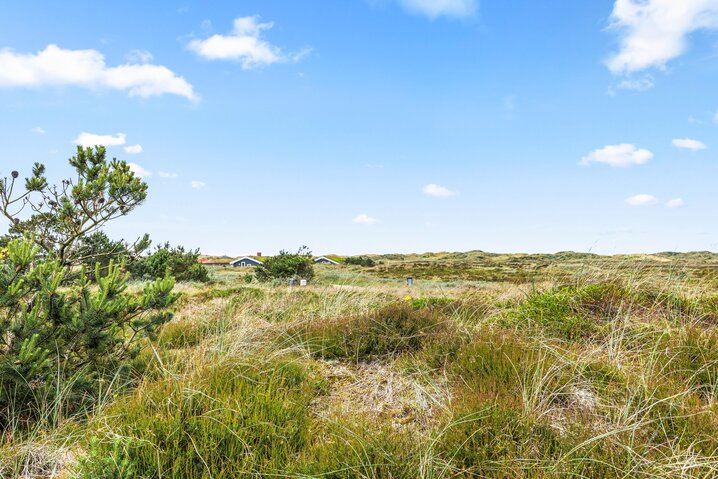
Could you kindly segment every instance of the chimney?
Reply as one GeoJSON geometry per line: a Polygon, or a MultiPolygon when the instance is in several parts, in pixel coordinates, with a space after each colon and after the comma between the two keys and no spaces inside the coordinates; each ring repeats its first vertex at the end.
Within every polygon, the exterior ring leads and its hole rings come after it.
{"type": "Polygon", "coordinates": [[[262,257],[262,253],[261,252],[257,252],[256,255],[258,257],[262,257]]]}

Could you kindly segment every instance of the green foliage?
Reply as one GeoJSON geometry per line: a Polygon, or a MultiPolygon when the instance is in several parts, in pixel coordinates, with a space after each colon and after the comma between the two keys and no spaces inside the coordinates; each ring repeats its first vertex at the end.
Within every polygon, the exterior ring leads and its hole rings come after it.
{"type": "Polygon", "coordinates": [[[107,161],[105,147],[83,148],[78,146],[76,155],[68,161],[77,174],[72,178],[63,180],[60,185],[50,185],[45,176],[45,166],[38,163],[34,165],[31,176],[25,179],[24,190],[20,185],[19,175],[16,171],[8,178],[0,179],[0,212],[11,224],[10,235],[15,238],[27,237],[32,239],[45,255],[58,260],[61,265],[77,265],[79,256],[78,242],[81,238],[98,230],[109,221],[127,214],[144,201],[147,194],[147,185],[131,171],[127,163],[114,159],[107,161]],[[33,212],[29,218],[23,219],[19,216],[25,209],[33,212]]]}
{"type": "MultiPolygon", "coordinates": [[[[126,292],[128,278],[121,265],[109,263],[106,276],[99,275],[99,265],[96,270],[96,286],[91,285],[84,271],[67,284],[68,270],[57,261],[43,259],[31,241],[15,240],[9,243],[7,256],[0,264],[0,425],[5,424],[11,412],[28,416],[34,414],[39,399],[52,400],[56,386],[53,382],[58,374],[70,379],[66,395],[75,395],[78,400],[82,393],[92,389],[96,380],[117,370],[124,361],[134,356],[138,350],[138,339],[153,335],[157,327],[172,318],[167,309],[177,298],[172,292],[175,281],[167,277],[147,284],[139,297],[126,292]]],[[[66,401],[67,407],[79,406],[77,401],[66,401]]]]}
{"type": "Polygon", "coordinates": [[[426,477],[419,474],[420,469],[427,467],[422,460],[420,448],[424,443],[414,435],[400,431],[388,429],[377,430],[377,424],[361,424],[360,430],[349,429],[347,425],[341,423],[328,433],[329,437],[322,435],[313,438],[313,442],[299,458],[298,462],[286,476],[291,477],[298,477],[336,479],[358,479],[373,478],[414,479],[418,477],[426,477]]]}
{"type": "Polygon", "coordinates": [[[442,439],[441,446],[447,456],[452,458],[454,464],[461,473],[460,477],[504,478],[509,477],[523,477],[530,478],[559,477],[549,474],[547,470],[562,454],[562,443],[559,433],[549,426],[540,424],[524,417],[517,411],[500,407],[487,406],[468,414],[462,414],[449,426],[442,439]]]}
{"type": "Polygon", "coordinates": [[[362,315],[338,318],[324,321],[313,321],[294,333],[300,336],[316,356],[328,359],[344,358],[359,361],[365,361],[382,357],[393,356],[408,352],[418,352],[428,343],[440,340],[448,330],[448,324],[442,316],[431,310],[417,310],[404,303],[395,303],[362,315]]]}
{"type": "Polygon", "coordinates": [[[598,332],[601,325],[613,319],[621,311],[630,311],[636,300],[627,289],[613,284],[590,284],[582,286],[564,286],[532,294],[516,309],[508,312],[503,319],[504,324],[510,325],[517,324],[521,326],[536,329],[549,336],[569,340],[584,340],[590,338],[598,332]]]}
{"type": "Polygon", "coordinates": [[[178,281],[192,281],[205,282],[209,281],[209,273],[206,267],[198,262],[199,254],[199,250],[185,250],[183,246],[172,247],[167,243],[161,246],[158,246],[152,254],[138,258],[129,266],[129,270],[133,277],[144,279],[150,279],[159,278],[169,275],[173,277],[178,281]]]}
{"type": "Polygon", "coordinates": [[[106,457],[112,460],[86,461],[81,477],[92,478],[101,477],[116,478],[120,466],[133,471],[133,477],[160,477],[171,479],[210,477],[217,479],[232,479],[240,477],[259,477],[272,474],[280,475],[308,444],[310,420],[309,407],[316,385],[296,362],[280,361],[264,363],[257,357],[253,365],[227,364],[202,368],[190,377],[180,380],[170,377],[144,384],[133,394],[114,404],[107,413],[115,418],[112,434],[96,437],[92,450],[96,458],[106,457]],[[117,448],[117,437],[134,438],[117,448]]]}
{"type": "Polygon", "coordinates": [[[78,246],[78,256],[77,261],[79,265],[84,266],[90,279],[94,280],[95,265],[99,263],[99,271],[100,275],[106,275],[109,267],[110,263],[118,264],[123,263],[130,265],[148,248],[151,242],[147,234],[130,246],[127,242],[111,240],[103,231],[97,231],[91,234],[83,236],[79,239],[78,246]]]}
{"type": "Polygon", "coordinates": [[[279,254],[264,260],[264,264],[256,268],[256,278],[260,281],[265,282],[277,279],[310,279],[314,276],[314,272],[311,252],[306,246],[302,246],[297,252],[293,254],[283,250],[279,254]]]}
{"type": "Polygon", "coordinates": [[[366,256],[357,256],[355,257],[350,257],[344,258],[343,263],[350,265],[357,265],[367,267],[372,267],[376,264],[373,259],[366,256]]]}

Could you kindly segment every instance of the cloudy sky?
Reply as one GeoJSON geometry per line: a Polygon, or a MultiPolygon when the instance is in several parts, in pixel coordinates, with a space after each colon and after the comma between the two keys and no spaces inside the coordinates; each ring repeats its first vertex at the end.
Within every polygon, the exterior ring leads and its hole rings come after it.
{"type": "Polygon", "coordinates": [[[601,253],[718,250],[718,0],[479,0],[270,0],[209,2],[181,1],[173,2],[3,2],[0,11],[0,176],[15,168],[26,174],[35,160],[46,164],[52,180],[68,174],[67,160],[77,145],[105,144],[112,155],[125,160],[151,185],[147,204],[108,229],[111,236],[131,239],[146,231],[155,239],[198,248],[207,253],[236,255],[308,245],[316,253],[406,252],[478,249],[501,252],[595,251],[601,253]]]}

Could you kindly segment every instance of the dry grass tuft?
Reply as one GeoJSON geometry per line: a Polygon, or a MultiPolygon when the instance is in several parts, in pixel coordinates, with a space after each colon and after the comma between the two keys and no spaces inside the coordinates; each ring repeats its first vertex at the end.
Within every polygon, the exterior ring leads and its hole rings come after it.
{"type": "Polygon", "coordinates": [[[339,361],[321,361],[320,372],[327,382],[328,393],[317,398],[313,404],[314,412],[321,417],[346,420],[347,417],[361,418],[370,422],[386,424],[395,429],[406,429],[426,431],[437,424],[446,414],[450,398],[448,383],[445,377],[434,377],[417,373],[412,374],[394,368],[392,364],[374,363],[351,364],[339,361]]]}

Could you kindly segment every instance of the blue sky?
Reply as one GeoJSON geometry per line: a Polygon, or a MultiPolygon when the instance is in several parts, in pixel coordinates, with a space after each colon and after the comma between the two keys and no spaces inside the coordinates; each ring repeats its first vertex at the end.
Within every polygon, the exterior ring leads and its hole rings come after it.
{"type": "Polygon", "coordinates": [[[47,164],[51,179],[64,177],[76,143],[104,142],[112,155],[132,163],[150,185],[148,202],[107,229],[113,237],[130,239],[148,231],[156,242],[168,241],[215,254],[271,253],[305,244],[317,253],[417,252],[478,249],[501,252],[593,251],[603,253],[718,250],[716,177],[718,172],[718,0],[609,0],[588,2],[507,0],[378,0],[313,1],[266,0],[233,2],[5,2],[0,8],[0,175],[14,168],[26,173],[35,160],[47,164]]]}

